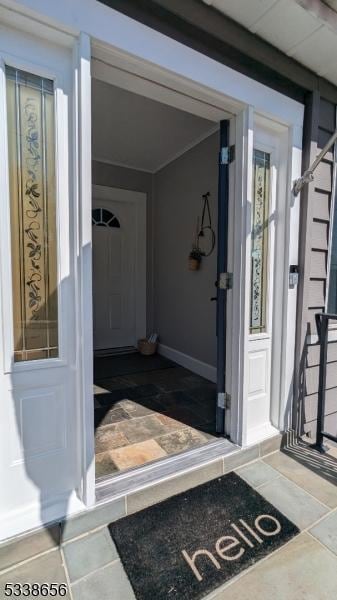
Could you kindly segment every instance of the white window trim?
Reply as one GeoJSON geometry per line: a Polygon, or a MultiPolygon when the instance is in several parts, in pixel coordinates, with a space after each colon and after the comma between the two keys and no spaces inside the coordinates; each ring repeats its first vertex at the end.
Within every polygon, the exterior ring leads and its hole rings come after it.
{"type": "Polygon", "coordinates": [[[68,210],[60,200],[63,195],[63,186],[64,174],[68,172],[67,162],[62,149],[65,143],[66,129],[64,121],[62,90],[62,74],[54,70],[47,69],[42,65],[19,59],[15,56],[0,51],[0,132],[3,151],[2,175],[4,182],[4,200],[0,208],[1,234],[0,247],[1,255],[9,258],[1,264],[1,279],[3,288],[2,303],[4,329],[2,333],[3,341],[3,357],[4,373],[34,371],[43,368],[57,368],[64,367],[67,363],[68,348],[66,330],[58,316],[58,339],[59,357],[19,362],[14,362],[14,332],[11,253],[11,231],[9,181],[8,148],[6,86],[5,65],[54,81],[55,161],[56,183],[56,216],[57,238],[57,251],[58,315],[62,315],[62,308],[66,303],[66,299],[62,293],[60,284],[70,267],[61,258],[61,248],[67,244],[68,231],[61,224],[70,220],[68,210]]]}

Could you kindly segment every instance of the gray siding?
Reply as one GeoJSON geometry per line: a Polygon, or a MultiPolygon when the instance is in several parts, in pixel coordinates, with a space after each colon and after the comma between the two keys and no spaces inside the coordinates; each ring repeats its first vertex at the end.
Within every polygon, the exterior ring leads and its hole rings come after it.
{"type": "MultiPolygon", "coordinates": [[[[326,301],[329,236],[332,218],[331,207],[333,184],[333,153],[329,152],[316,171],[314,183],[309,185],[302,193],[301,206],[300,257],[301,282],[298,292],[297,355],[299,368],[295,387],[296,413],[297,417],[296,424],[299,433],[314,438],[316,433],[318,379],[319,375],[319,345],[310,343],[311,336],[316,334],[315,314],[325,310],[326,301]]],[[[336,105],[319,97],[318,92],[310,95],[306,107],[304,142],[308,150],[303,155],[303,169],[307,168],[319,150],[324,146],[336,127],[336,105]]],[[[337,434],[337,343],[329,344],[327,376],[326,421],[325,426],[330,433],[337,434]]]]}

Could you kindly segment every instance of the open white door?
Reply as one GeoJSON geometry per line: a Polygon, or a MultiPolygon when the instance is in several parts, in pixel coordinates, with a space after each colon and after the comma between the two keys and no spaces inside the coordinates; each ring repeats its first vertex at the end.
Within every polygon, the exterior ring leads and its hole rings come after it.
{"type": "Polygon", "coordinates": [[[280,143],[277,135],[256,127],[254,135],[252,158],[252,192],[250,234],[250,251],[247,258],[247,267],[249,286],[249,305],[247,347],[247,364],[246,362],[248,443],[254,443],[277,432],[271,423],[272,391],[272,379],[277,379],[278,375],[273,366],[273,349],[277,340],[277,336],[281,337],[282,312],[276,297],[276,289],[282,289],[285,248],[281,243],[282,254],[276,257],[276,235],[280,243],[282,236],[282,229],[284,221],[281,217],[285,210],[285,197],[278,193],[280,174],[279,159],[280,153],[279,149],[280,143]]]}
{"type": "Polygon", "coordinates": [[[76,241],[72,149],[73,71],[72,50],[9,28],[2,31],[1,40],[0,120],[2,201],[1,206],[1,283],[1,350],[0,374],[1,390],[0,415],[0,539],[68,514],[81,506],[77,495],[81,482],[81,465],[79,435],[80,427],[77,378],[79,370],[76,341],[77,331],[76,307],[75,248],[76,241]]]}

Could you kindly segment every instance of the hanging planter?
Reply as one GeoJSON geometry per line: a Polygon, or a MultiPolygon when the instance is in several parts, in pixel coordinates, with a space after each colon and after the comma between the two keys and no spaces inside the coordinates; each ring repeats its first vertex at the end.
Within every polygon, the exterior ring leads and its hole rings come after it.
{"type": "Polygon", "coordinates": [[[209,199],[210,193],[208,192],[202,196],[203,200],[203,204],[201,226],[200,225],[200,218],[197,216],[197,222],[194,243],[188,259],[188,268],[192,271],[196,271],[200,269],[202,258],[210,256],[214,250],[215,246],[215,233],[212,227],[210,207],[209,204],[209,199]]]}
{"type": "Polygon", "coordinates": [[[199,270],[202,258],[202,255],[198,247],[193,247],[191,253],[190,251],[188,262],[188,266],[189,270],[194,271],[199,270]]]}

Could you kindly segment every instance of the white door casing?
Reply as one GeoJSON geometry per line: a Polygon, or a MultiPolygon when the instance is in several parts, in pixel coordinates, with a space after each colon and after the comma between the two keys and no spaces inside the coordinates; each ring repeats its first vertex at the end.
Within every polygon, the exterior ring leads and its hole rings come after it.
{"type": "Polygon", "coordinates": [[[93,268],[94,350],[132,346],[136,346],[137,339],[146,335],[146,194],[139,192],[99,186],[93,186],[93,268]],[[109,226],[99,224],[98,220],[106,216],[109,226]]]}
{"type": "Polygon", "coordinates": [[[0,539],[76,511],[82,506],[80,499],[81,492],[82,464],[79,441],[80,423],[78,418],[77,357],[75,254],[76,237],[71,233],[75,225],[75,213],[72,200],[71,171],[72,143],[68,134],[72,117],[73,79],[73,58],[71,49],[46,42],[28,34],[8,28],[2,31],[0,50],[1,56],[0,89],[0,134],[2,149],[1,179],[3,183],[3,200],[1,204],[1,266],[1,310],[0,314],[1,342],[0,382],[1,386],[0,419],[0,479],[2,483],[0,498],[0,539]],[[14,345],[10,208],[5,65],[53,81],[55,119],[56,213],[56,277],[58,309],[58,357],[18,362],[14,362],[14,345]]]}

